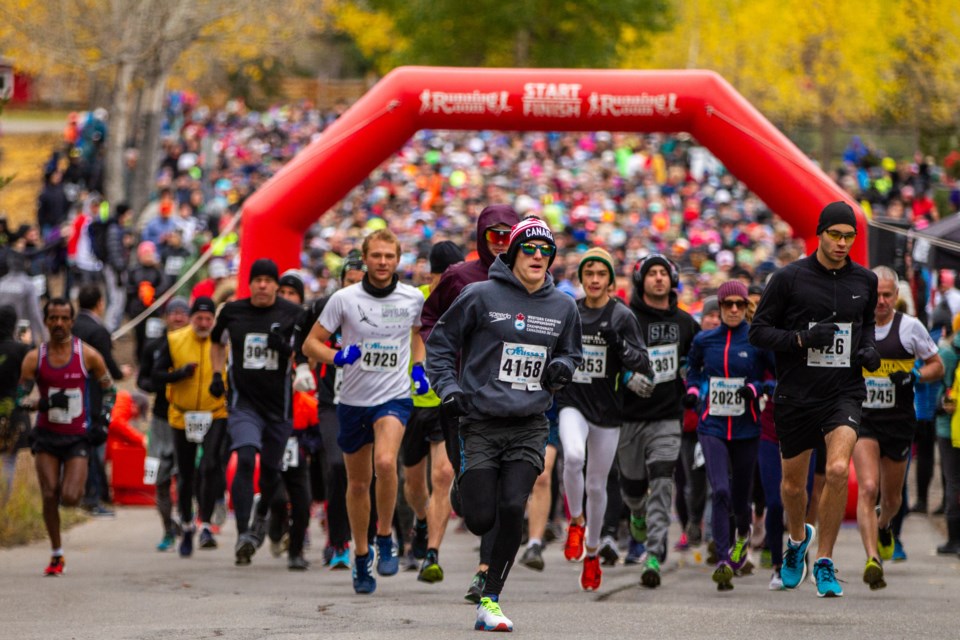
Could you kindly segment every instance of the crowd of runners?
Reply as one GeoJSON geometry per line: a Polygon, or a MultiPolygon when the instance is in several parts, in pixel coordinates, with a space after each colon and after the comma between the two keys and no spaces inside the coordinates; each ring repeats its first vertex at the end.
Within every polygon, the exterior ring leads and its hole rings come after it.
{"type": "MultiPolygon", "coordinates": [[[[265,544],[294,571],[309,570],[308,549],[319,549],[330,570],[352,570],[354,592],[365,595],[413,561],[421,582],[442,583],[441,545],[452,513],[481,540],[476,572],[463,597],[476,604],[476,630],[512,631],[500,601],[514,562],[539,571],[553,522],[564,518],[563,557],[581,565],[579,585],[585,592],[602,590],[604,567],[635,564],[643,586],[657,589],[668,552],[703,546],[717,590],[733,591],[737,578],[767,567],[770,590],[795,590],[811,572],[819,597],[843,596],[832,555],[844,513],[851,460],[858,478],[857,520],[864,547],[863,581],[870,590],[883,589],[890,578],[885,561],[907,559],[899,529],[907,507],[902,496],[918,422],[935,421],[948,444],[956,391],[954,321],[938,324],[940,346],[909,308],[925,316],[925,303],[901,294],[901,276],[888,266],[866,269],[847,257],[858,237],[854,211],[844,202],[826,203],[818,215],[818,249],[804,257],[775,218],[759,214],[734,180],[669,179],[662,155],[636,172],[643,220],[631,221],[629,207],[590,194],[624,190],[624,183],[604,168],[632,162],[602,147],[612,140],[575,141],[553,157],[533,139],[530,154],[480,138],[451,141],[448,147],[413,141],[414,162],[381,169],[306,241],[303,268],[281,273],[269,257],[252,262],[247,299],[218,289],[236,256],[224,252],[221,276],[199,282],[190,297],[173,297],[137,340],[138,386],[153,395],[145,474],[156,487],[162,534],[157,549],[188,557],[222,545],[226,494],[233,506],[237,536],[231,542],[236,566],[251,566],[265,544]],[[508,157],[531,192],[552,190],[535,177],[548,172],[572,206],[563,210],[544,198],[510,197],[498,185],[454,197],[465,209],[447,206],[452,173],[439,178],[426,158],[434,152],[466,180],[508,157]],[[415,175],[422,205],[413,217],[391,216],[390,208],[408,206],[409,193],[379,191],[392,177],[415,175]],[[324,521],[326,540],[308,540],[312,513],[324,521]],[[682,522],[679,540],[667,539],[674,515],[682,522]],[[918,407],[933,393],[929,417],[918,407]]],[[[16,401],[5,417],[36,411],[29,438],[43,495],[43,512],[53,551],[45,575],[64,573],[58,507],[76,505],[84,495],[89,459],[106,439],[116,394],[108,359],[74,334],[77,314],[67,297],[48,297],[33,350],[16,340],[16,310],[0,307],[0,381],[16,401]]],[[[941,443],[950,536],[941,553],[960,552],[957,448],[941,443]]],[[[183,239],[183,222],[156,236],[166,261],[183,239]]],[[[80,301],[94,298],[81,276],[80,301]]]]}

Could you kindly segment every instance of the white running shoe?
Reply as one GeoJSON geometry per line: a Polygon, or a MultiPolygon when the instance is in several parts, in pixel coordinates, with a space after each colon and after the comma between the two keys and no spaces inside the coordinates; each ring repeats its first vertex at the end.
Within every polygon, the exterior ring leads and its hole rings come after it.
{"type": "Polygon", "coordinates": [[[513,628],[513,623],[502,612],[499,603],[488,597],[482,597],[477,607],[477,617],[475,625],[475,630],[489,631],[512,632],[513,628]]]}

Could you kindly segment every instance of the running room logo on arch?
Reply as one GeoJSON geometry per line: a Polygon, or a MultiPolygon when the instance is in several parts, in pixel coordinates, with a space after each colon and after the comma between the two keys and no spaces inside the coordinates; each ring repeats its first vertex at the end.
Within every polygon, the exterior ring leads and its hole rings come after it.
{"type": "Polygon", "coordinates": [[[421,105],[419,113],[480,115],[488,113],[495,116],[512,110],[508,103],[509,92],[505,91],[482,93],[476,90],[469,93],[450,93],[425,89],[420,94],[421,105]]]}
{"type": "Polygon", "coordinates": [[[491,324],[507,320],[509,320],[513,318],[512,314],[508,313],[491,311],[488,314],[491,324]]]}
{"type": "Polygon", "coordinates": [[[515,318],[515,329],[519,331],[525,330],[526,326],[526,317],[523,313],[518,313],[515,318]]]}

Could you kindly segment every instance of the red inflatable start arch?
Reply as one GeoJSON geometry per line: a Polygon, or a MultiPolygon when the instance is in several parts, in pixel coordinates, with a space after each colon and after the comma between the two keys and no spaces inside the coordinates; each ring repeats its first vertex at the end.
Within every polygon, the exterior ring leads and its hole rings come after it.
{"type": "Polygon", "coordinates": [[[712,151],[721,162],[803,237],[811,250],[816,244],[815,228],[819,212],[826,203],[837,200],[849,201],[857,213],[860,241],[853,246],[852,258],[866,263],[866,222],[857,204],[720,76],[710,71],[656,71],[402,67],[392,71],[310,145],[245,202],[238,295],[247,296],[247,274],[254,259],[271,256],[282,270],[299,266],[299,253],[304,231],[419,129],[577,131],[688,132],[712,151]]]}

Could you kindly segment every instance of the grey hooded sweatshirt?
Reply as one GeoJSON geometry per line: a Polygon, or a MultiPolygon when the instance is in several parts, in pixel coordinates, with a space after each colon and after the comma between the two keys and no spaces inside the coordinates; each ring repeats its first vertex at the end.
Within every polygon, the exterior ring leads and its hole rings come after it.
{"type": "Polygon", "coordinates": [[[442,398],[461,390],[472,406],[464,421],[471,422],[498,417],[525,417],[544,413],[552,405],[553,395],[539,383],[547,366],[554,360],[562,361],[572,374],[582,362],[580,317],[574,300],[556,289],[551,275],[547,272],[545,285],[530,294],[499,255],[489,269],[489,280],[468,285],[438,321],[427,342],[426,369],[436,392],[442,398]],[[461,371],[457,370],[458,356],[461,360],[461,371]]]}

